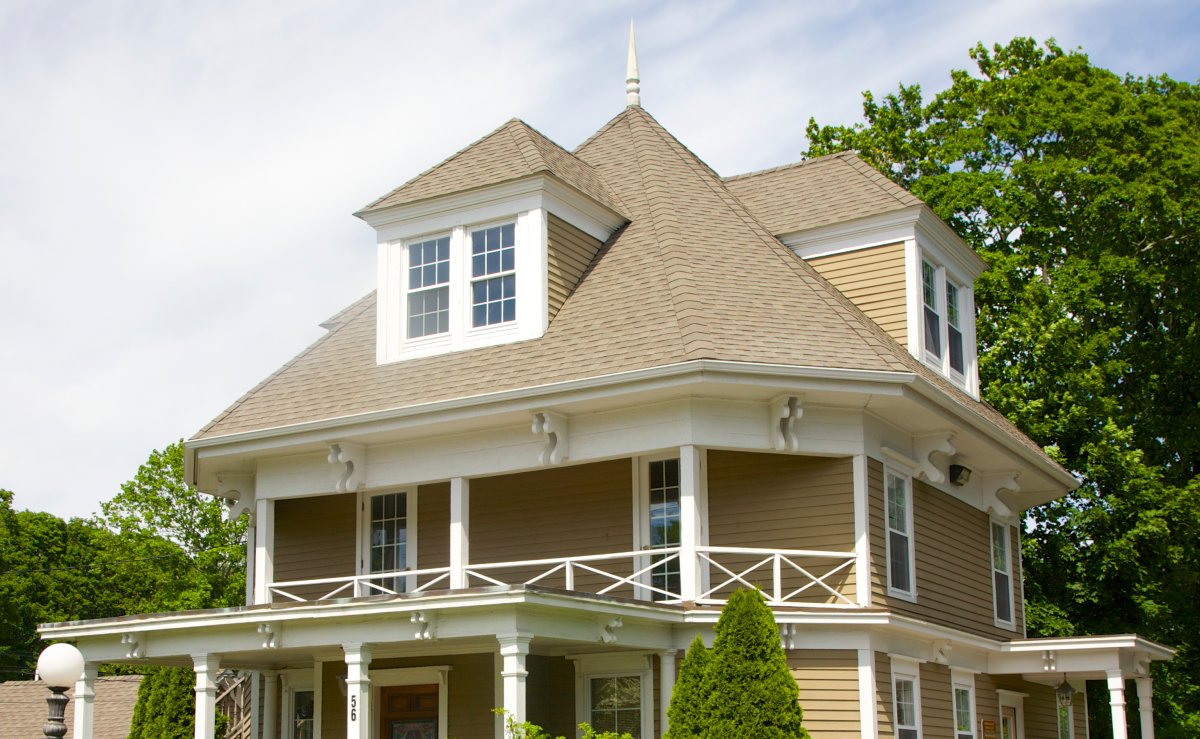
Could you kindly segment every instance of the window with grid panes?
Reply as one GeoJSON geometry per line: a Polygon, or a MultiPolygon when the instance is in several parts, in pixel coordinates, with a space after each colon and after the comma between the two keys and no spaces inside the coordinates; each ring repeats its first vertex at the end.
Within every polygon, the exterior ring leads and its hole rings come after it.
{"type": "MultiPolygon", "coordinates": [[[[369,556],[370,573],[384,573],[404,570],[407,566],[407,493],[391,493],[372,496],[370,500],[369,556]]],[[[404,578],[387,578],[372,581],[387,589],[399,592],[404,589],[404,578]]],[[[385,591],[369,590],[368,594],[378,594],[385,591]]]]}
{"type": "MultiPolygon", "coordinates": [[[[679,459],[669,459],[649,462],[649,523],[650,547],[655,549],[679,547],[680,543],[680,510],[679,459]]],[[[680,591],[680,574],[679,561],[677,557],[656,566],[651,572],[651,584],[655,589],[652,596],[653,600],[663,600],[676,596],[680,591]]]]}
{"type": "Polygon", "coordinates": [[[910,510],[911,500],[909,478],[888,471],[886,478],[886,499],[888,538],[887,554],[888,560],[889,586],[892,590],[911,595],[913,591],[913,554],[910,528],[911,514],[910,510]]]}
{"type": "Polygon", "coordinates": [[[480,327],[514,321],[516,317],[515,230],[515,224],[510,223],[471,231],[471,269],[472,327],[480,327]]]}
{"type": "Polygon", "coordinates": [[[922,287],[925,349],[927,353],[939,358],[942,356],[941,333],[941,319],[938,306],[938,272],[934,265],[927,261],[922,261],[922,287]]]}
{"type": "Polygon", "coordinates": [[[974,739],[974,715],[972,690],[964,686],[954,686],[954,695],[955,739],[974,739]]]}
{"type": "Polygon", "coordinates": [[[407,248],[407,337],[412,338],[443,334],[449,331],[450,236],[442,236],[409,244],[407,248]]]}
{"type": "Polygon", "coordinates": [[[919,739],[920,733],[918,722],[916,681],[910,677],[898,675],[893,680],[895,711],[895,739],[919,739]]]}
{"type": "Polygon", "coordinates": [[[641,677],[636,675],[592,678],[590,686],[591,694],[591,710],[590,723],[597,732],[605,732],[628,733],[636,739],[641,738],[641,677]]]}
{"type": "Polygon", "coordinates": [[[961,375],[965,371],[963,336],[961,325],[959,288],[952,283],[947,282],[946,287],[947,322],[948,344],[948,360],[951,370],[961,375]]]}
{"type": "Polygon", "coordinates": [[[1011,623],[1013,619],[1012,606],[1011,559],[1009,553],[1008,527],[999,523],[991,522],[991,535],[992,566],[994,582],[995,617],[998,622],[1011,623]]]}

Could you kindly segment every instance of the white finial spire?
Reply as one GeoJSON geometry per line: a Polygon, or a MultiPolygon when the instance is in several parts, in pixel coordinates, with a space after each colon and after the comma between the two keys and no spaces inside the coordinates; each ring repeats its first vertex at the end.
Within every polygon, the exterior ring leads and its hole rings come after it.
{"type": "Polygon", "coordinates": [[[634,34],[634,26],[632,18],[630,24],[626,83],[627,105],[640,107],[640,83],[634,34]]]}

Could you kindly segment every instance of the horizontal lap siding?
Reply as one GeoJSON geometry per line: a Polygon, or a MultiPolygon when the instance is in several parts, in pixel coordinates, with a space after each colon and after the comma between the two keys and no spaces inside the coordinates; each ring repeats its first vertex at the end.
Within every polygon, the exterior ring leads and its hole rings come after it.
{"type": "Polygon", "coordinates": [[[861,736],[858,697],[857,651],[851,650],[792,650],[787,653],[788,665],[799,689],[799,700],[804,712],[803,723],[812,735],[824,739],[856,739],[861,736]]]}
{"type": "Polygon", "coordinates": [[[527,660],[527,716],[529,721],[541,727],[551,736],[573,736],[576,728],[575,697],[575,668],[572,662],[563,657],[528,655],[527,660]]]}
{"type": "MultiPolygon", "coordinates": [[[[275,507],[274,581],[283,581],[353,576],[355,572],[356,540],[356,495],[343,494],[278,500],[275,507]]],[[[308,598],[317,598],[333,590],[337,585],[324,584],[287,590],[298,596],[308,598]]],[[[287,600],[280,595],[275,600],[287,600]]]]}
{"type": "Polygon", "coordinates": [[[890,657],[885,653],[881,652],[874,652],[876,688],[876,709],[879,739],[894,739],[893,706],[890,657]]]}
{"type": "Polygon", "coordinates": [[[921,663],[920,668],[920,689],[921,719],[922,735],[929,737],[952,737],[954,733],[953,699],[952,695],[950,670],[947,666],[933,663],[921,663]]]}
{"type": "Polygon", "coordinates": [[[997,688],[1025,694],[1022,704],[1024,723],[1024,738],[1029,739],[1057,739],[1058,733],[1057,702],[1053,687],[1026,681],[1016,677],[1004,675],[994,677],[997,688]]]}
{"type": "Polygon", "coordinates": [[[548,242],[547,263],[549,319],[553,320],[556,314],[575,287],[601,246],[600,241],[551,214],[547,223],[548,242]]]}
{"type": "MultiPolygon", "coordinates": [[[[632,550],[632,464],[628,459],[551,469],[506,476],[471,480],[471,563],[487,563],[593,554],[627,552],[632,550]]],[[[547,568],[539,567],[484,572],[490,576],[510,584],[524,582],[547,568]]],[[[602,576],[577,573],[576,590],[594,590],[613,581],[602,576]]],[[[632,573],[630,562],[615,561],[596,563],[596,568],[626,576],[632,573]]],[[[560,572],[537,583],[552,587],[566,587],[560,572]]],[[[622,588],[609,593],[613,595],[632,596],[632,589],[622,588]]],[[[485,584],[473,578],[472,585],[485,584]]]]}
{"type": "MultiPolygon", "coordinates": [[[[882,465],[872,459],[869,469],[873,585],[877,602],[893,611],[931,622],[997,638],[1013,638],[1015,631],[996,627],[994,621],[990,559],[990,520],[988,515],[918,480],[913,481],[913,541],[915,550],[917,603],[897,598],[888,598],[886,591],[886,567],[887,557],[882,465]]],[[[1014,594],[1019,594],[1018,570],[1013,564],[1014,594]]],[[[1020,610],[1019,598],[1014,598],[1014,610],[1020,610]]]]}
{"type": "MultiPolygon", "coordinates": [[[[851,460],[721,451],[708,452],[708,506],[710,523],[709,544],[713,546],[824,550],[851,553],[854,548],[854,522],[851,460]]],[[[826,582],[852,599],[855,591],[853,568],[847,568],[826,582]]],[[[740,573],[761,558],[725,554],[713,557],[733,572],[740,573]]],[[[745,578],[767,591],[772,582],[770,565],[763,565],[745,578]]],[[[796,563],[819,576],[837,566],[839,561],[802,560],[796,563]]],[[[807,579],[784,565],[784,593],[803,585],[807,579]]],[[[823,603],[831,598],[826,592],[810,589],[799,599],[823,603]]],[[[709,577],[714,586],[729,576],[714,568],[709,577]]]]}
{"type": "Polygon", "coordinates": [[[987,720],[995,723],[998,734],[1000,717],[999,702],[995,681],[990,675],[978,674],[975,678],[976,723],[987,720]]]}
{"type": "MultiPolygon", "coordinates": [[[[440,483],[419,486],[417,500],[418,510],[417,569],[424,569],[445,567],[449,566],[449,483],[440,483]]],[[[438,575],[421,577],[421,585],[438,575]]],[[[436,588],[449,587],[447,583],[436,588]]]]}
{"type": "Polygon", "coordinates": [[[807,260],[821,274],[902,345],[907,345],[907,322],[904,251],[903,242],[815,258],[807,260]]]}

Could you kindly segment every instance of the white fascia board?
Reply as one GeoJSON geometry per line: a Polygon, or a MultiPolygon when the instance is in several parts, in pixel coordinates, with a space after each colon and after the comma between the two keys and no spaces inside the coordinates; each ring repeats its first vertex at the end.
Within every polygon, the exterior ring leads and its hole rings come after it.
{"type": "Polygon", "coordinates": [[[779,240],[804,259],[808,259],[875,246],[899,242],[914,238],[916,225],[920,217],[922,206],[913,206],[905,209],[810,229],[778,235],[779,240]]]}
{"type": "Polygon", "coordinates": [[[1175,656],[1177,650],[1134,634],[1076,637],[1063,637],[1016,640],[1002,644],[1002,651],[1012,653],[1032,652],[1039,653],[1049,650],[1061,651],[1105,649],[1128,649],[1145,652],[1155,659],[1170,659],[1175,656]]]}
{"type": "Polygon", "coordinates": [[[822,389],[879,395],[900,395],[902,388],[915,380],[915,374],[908,372],[856,370],[757,364],[716,360],[693,360],[687,362],[417,405],[187,441],[185,449],[201,458],[230,453],[244,453],[283,449],[305,443],[326,443],[364,434],[429,425],[468,418],[478,420],[487,415],[539,409],[546,405],[614,397],[630,393],[683,387],[700,382],[770,385],[794,382],[799,390],[806,385],[822,389]]]}
{"type": "Polygon", "coordinates": [[[920,206],[918,217],[915,224],[920,243],[925,248],[932,246],[935,259],[950,268],[966,284],[973,284],[976,278],[990,267],[960,236],[926,206],[920,206]]]}

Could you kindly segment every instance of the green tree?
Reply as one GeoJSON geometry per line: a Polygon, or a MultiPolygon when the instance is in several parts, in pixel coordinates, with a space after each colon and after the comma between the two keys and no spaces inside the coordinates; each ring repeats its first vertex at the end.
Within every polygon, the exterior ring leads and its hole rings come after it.
{"type": "MultiPolygon", "coordinates": [[[[195,733],[195,709],[194,676],[192,671],[185,668],[167,667],[148,668],[139,688],[128,739],[190,739],[195,733]]],[[[223,736],[227,720],[223,715],[217,714],[217,739],[223,736]]]]}
{"type": "Polygon", "coordinates": [[[705,646],[701,637],[697,635],[689,647],[681,665],[678,677],[672,691],[668,712],[669,731],[668,736],[672,739],[687,739],[701,735],[707,719],[705,713],[706,703],[705,698],[711,690],[708,677],[709,649],[705,646]]]}
{"type": "Polygon", "coordinates": [[[1025,552],[1029,628],[1036,636],[1136,631],[1180,650],[1172,664],[1156,667],[1156,717],[1163,737],[1200,735],[1200,615],[1193,605],[1200,596],[1200,384],[1194,380],[1200,349],[1200,87],[1165,77],[1121,77],[1092,65],[1084,53],[1022,38],[988,49],[979,44],[970,52],[978,72],[952,71],[950,87],[927,102],[917,86],[904,86],[880,99],[864,93],[864,123],[850,126],[808,126],[809,156],[851,149],[923,199],[992,266],[976,283],[982,395],[1081,479],[1081,487],[1070,496],[1029,513],[1025,552]]]}

